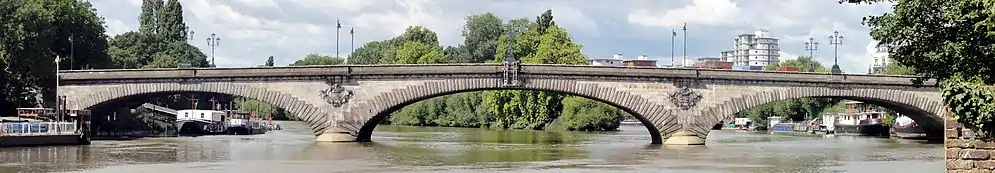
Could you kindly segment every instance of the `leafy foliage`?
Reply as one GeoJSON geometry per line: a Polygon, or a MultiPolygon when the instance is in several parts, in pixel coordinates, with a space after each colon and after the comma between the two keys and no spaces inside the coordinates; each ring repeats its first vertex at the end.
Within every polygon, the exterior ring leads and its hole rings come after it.
{"type": "Polygon", "coordinates": [[[950,78],[942,83],[944,101],[950,108],[958,122],[968,126],[980,129],[990,134],[995,131],[995,101],[995,93],[983,87],[983,81],[980,77],[968,78],[964,78],[960,76],[955,76],[950,78]]]}
{"type": "Polygon", "coordinates": [[[104,33],[103,20],[89,2],[68,0],[20,0],[0,2],[0,64],[3,68],[0,73],[0,114],[12,113],[18,107],[35,107],[34,91],[40,91],[45,99],[50,101],[44,105],[54,104],[54,81],[55,60],[58,55],[61,69],[106,68],[112,64],[107,55],[107,37],[104,33]]]}
{"type": "Polygon", "coordinates": [[[319,65],[339,65],[343,63],[344,61],[343,59],[334,57],[316,54],[311,53],[313,54],[308,54],[304,59],[298,60],[291,64],[289,65],[292,66],[298,66],[319,65]]]}
{"type": "MultiPolygon", "coordinates": [[[[587,58],[580,53],[581,46],[572,42],[568,33],[553,22],[551,11],[547,11],[534,22],[524,19],[516,19],[502,25],[501,19],[489,13],[468,16],[462,32],[465,39],[462,45],[443,49],[437,45],[434,32],[424,30],[417,26],[411,27],[402,35],[389,40],[368,43],[356,51],[350,61],[366,63],[479,63],[487,61],[503,61],[509,49],[514,48],[514,54],[522,63],[545,64],[587,64],[587,58]],[[515,36],[511,38],[502,35],[510,35],[515,36]]],[[[480,127],[541,130],[545,128],[559,117],[567,130],[615,130],[621,120],[619,110],[604,103],[557,93],[534,91],[487,91],[456,94],[429,99],[409,105],[392,114],[386,123],[406,125],[469,127],[480,127]],[[568,115],[562,112],[566,109],[574,110],[568,115]]]]}
{"type": "MultiPolygon", "coordinates": [[[[871,37],[890,47],[890,58],[911,69],[911,73],[939,80],[943,91],[944,101],[958,122],[990,133],[995,125],[992,118],[993,107],[992,91],[984,89],[981,85],[995,83],[995,47],[995,21],[995,0],[971,0],[955,1],[933,0],[892,0],[894,11],[875,16],[866,17],[863,23],[871,28],[871,37]]],[[[885,0],[841,0],[840,3],[871,3],[881,2],[885,0]]]]}

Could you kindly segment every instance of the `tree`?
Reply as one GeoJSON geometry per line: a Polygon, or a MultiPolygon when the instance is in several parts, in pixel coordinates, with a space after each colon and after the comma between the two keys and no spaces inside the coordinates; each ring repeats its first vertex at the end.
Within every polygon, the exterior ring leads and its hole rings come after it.
{"type": "Polygon", "coordinates": [[[464,38],[464,42],[461,48],[466,49],[467,54],[455,54],[458,62],[472,62],[479,63],[494,59],[496,49],[497,41],[502,35],[503,31],[502,25],[502,19],[490,13],[471,15],[465,18],[466,22],[462,29],[461,34],[464,38]]]}
{"type": "Polygon", "coordinates": [[[308,54],[304,59],[298,60],[288,66],[298,66],[319,65],[339,65],[343,63],[344,59],[328,56],[321,55],[311,53],[313,54],[308,54]]]}
{"type": "Polygon", "coordinates": [[[274,58],[273,56],[269,56],[267,59],[266,63],[263,65],[266,66],[270,67],[274,66],[274,58]]]}
{"type": "Polygon", "coordinates": [[[829,72],[819,61],[814,61],[812,57],[806,56],[799,56],[795,59],[785,60],[782,62],[778,62],[772,63],[765,67],[765,70],[775,70],[779,67],[794,67],[798,68],[798,71],[803,72],[807,72],[815,66],[815,72],[829,72]]]}
{"type": "MultiPolygon", "coordinates": [[[[277,108],[274,106],[268,103],[253,99],[235,97],[235,104],[239,111],[243,111],[252,112],[256,118],[269,118],[274,117],[277,113],[277,108]]],[[[279,119],[278,117],[274,119],[279,119]]]]}
{"type": "MultiPolygon", "coordinates": [[[[995,27],[995,1],[984,0],[945,1],[939,0],[898,0],[894,6],[894,10],[877,16],[869,16],[864,19],[864,24],[871,28],[870,36],[881,44],[889,46],[889,57],[901,65],[911,68],[914,73],[921,76],[920,80],[930,78],[937,79],[943,92],[944,102],[950,109],[958,122],[986,133],[992,132],[995,126],[995,118],[991,115],[994,105],[995,91],[981,86],[995,83],[995,62],[991,57],[995,56],[995,27]]],[[[841,0],[841,3],[876,3],[884,0],[841,0]]]]}
{"type": "Polygon", "coordinates": [[[396,60],[395,58],[393,62],[383,62],[386,64],[422,64],[441,63],[443,57],[441,48],[436,45],[426,45],[422,43],[418,42],[407,42],[397,50],[396,60]]]}
{"type": "Polygon", "coordinates": [[[902,65],[897,62],[893,60],[889,59],[887,64],[885,65],[884,70],[886,74],[891,75],[912,75],[916,74],[914,70],[912,68],[902,65]]]}
{"type": "Polygon", "coordinates": [[[145,33],[152,34],[156,33],[158,29],[157,22],[157,12],[163,4],[163,0],[143,0],[141,7],[141,12],[139,18],[139,32],[145,33]]]}
{"type": "Polygon", "coordinates": [[[107,45],[103,19],[97,15],[96,10],[89,2],[83,1],[61,0],[23,0],[21,1],[6,1],[0,4],[0,58],[0,62],[5,68],[1,69],[0,84],[0,114],[12,113],[18,107],[35,105],[31,91],[38,90],[48,101],[46,105],[54,104],[54,82],[55,58],[60,56],[62,69],[80,69],[85,67],[98,68],[109,66],[110,62],[106,55],[107,45]]]}
{"type": "MultiPolygon", "coordinates": [[[[900,0],[893,6],[895,10],[876,16],[865,17],[864,24],[870,27],[870,33],[871,37],[890,48],[889,57],[901,64],[914,69],[917,74],[925,78],[934,78],[943,80],[960,74],[970,76],[980,76],[985,83],[995,83],[995,62],[991,59],[995,54],[995,47],[989,45],[995,44],[995,35],[988,29],[995,25],[987,20],[993,17],[992,12],[993,7],[989,0],[942,1],[937,0],[900,0]]],[[[883,0],[844,0],[840,2],[859,3],[875,3],[883,0]]]]}
{"type": "Polygon", "coordinates": [[[181,41],[186,40],[187,36],[186,26],[182,16],[183,12],[182,7],[178,0],[168,0],[165,5],[159,8],[162,11],[156,11],[156,17],[158,18],[156,23],[158,30],[158,34],[162,35],[162,37],[168,41],[181,41]]]}

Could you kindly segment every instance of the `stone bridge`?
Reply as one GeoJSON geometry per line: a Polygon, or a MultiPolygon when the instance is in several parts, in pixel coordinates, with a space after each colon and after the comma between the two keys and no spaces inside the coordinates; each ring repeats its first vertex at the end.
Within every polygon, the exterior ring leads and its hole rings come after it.
{"type": "Polygon", "coordinates": [[[635,116],[652,134],[652,143],[681,144],[703,144],[712,126],[742,110],[762,104],[785,99],[812,97],[837,98],[862,101],[880,105],[911,117],[932,135],[942,135],[942,118],[945,113],[935,81],[928,81],[921,85],[915,85],[910,81],[915,77],[789,72],[738,71],[727,70],[549,65],[521,65],[513,62],[502,64],[367,65],[279,67],[146,69],[61,71],[59,93],[67,98],[67,107],[71,109],[86,109],[107,104],[129,97],[142,97],[151,94],[185,92],[207,92],[242,96],[268,102],[287,110],[309,124],[319,141],[368,141],[377,124],[391,113],[411,103],[438,96],[463,92],[489,90],[534,90],[564,93],[601,101],[619,108],[635,116]]]}

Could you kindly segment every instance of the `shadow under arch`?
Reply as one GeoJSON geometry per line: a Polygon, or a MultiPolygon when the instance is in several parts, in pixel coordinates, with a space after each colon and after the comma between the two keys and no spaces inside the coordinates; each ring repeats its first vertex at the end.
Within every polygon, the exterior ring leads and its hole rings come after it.
{"type": "MultiPolygon", "coordinates": [[[[607,104],[617,108],[633,116],[641,122],[648,130],[651,136],[651,144],[661,144],[664,139],[657,125],[661,123],[655,122],[647,117],[654,116],[667,116],[665,115],[644,115],[647,113],[634,110],[634,106],[641,106],[633,103],[638,103],[647,104],[646,100],[638,101],[631,99],[626,100],[621,103],[611,101],[591,95],[553,89],[544,89],[532,87],[494,87],[490,88],[475,88],[431,93],[414,97],[413,99],[407,99],[399,103],[388,106],[384,109],[377,111],[372,111],[373,115],[370,119],[363,123],[362,127],[357,131],[357,141],[365,142],[369,142],[373,131],[381,121],[389,117],[391,113],[399,110],[404,107],[417,102],[441,96],[462,93],[480,91],[508,91],[512,90],[527,91],[538,91],[558,93],[581,97],[593,100],[607,104]]],[[[669,114],[669,112],[661,112],[660,114],[669,114]]]]}
{"type": "Polygon", "coordinates": [[[326,118],[320,109],[295,98],[276,92],[252,88],[254,89],[236,90],[231,90],[227,91],[221,90],[176,89],[150,90],[137,90],[134,92],[114,92],[118,94],[101,94],[93,95],[85,101],[78,104],[85,109],[91,109],[110,105],[117,102],[144,97],[152,97],[165,96],[173,94],[196,93],[205,93],[244,97],[253,99],[268,103],[288,111],[291,115],[307,123],[316,136],[321,134],[328,126],[325,122],[326,118]],[[236,92],[228,92],[230,91],[238,91],[236,92]]]}
{"type": "Polygon", "coordinates": [[[712,116],[705,120],[700,120],[697,126],[695,127],[695,131],[702,132],[706,137],[712,126],[724,119],[734,117],[735,113],[764,104],[780,101],[803,98],[820,98],[841,99],[859,101],[876,105],[886,108],[907,116],[917,122],[930,139],[937,139],[942,138],[943,132],[943,123],[942,119],[943,104],[909,93],[903,93],[886,97],[877,97],[865,95],[861,96],[839,95],[823,94],[783,96],[760,93],[744,97],[736,98],[722,104],[710,107],[699,112],[698,116],[707,115],[712,116]]]}

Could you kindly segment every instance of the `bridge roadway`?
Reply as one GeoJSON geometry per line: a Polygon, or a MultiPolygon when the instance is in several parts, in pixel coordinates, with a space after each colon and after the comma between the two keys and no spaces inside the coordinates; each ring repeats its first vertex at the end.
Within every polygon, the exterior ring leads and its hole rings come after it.
{"type": "Polygon", "coordinates": [[[146,97],[152,95],[185,92],[208,92],[250,97],[282,107],[309,124],[319,141],[368,141],[375,126],[392,112],[411,103],[438,96],[463,92],[490,90],[535,90],[565,93],[601,101],[620,108],[636,117],[652,134],[652,143],[688,145],[703,144],[712,126],[744,109],[779,100],[812,97],[848,99],[877,104],[908,116],[916,121],[932,136],[942,136],[942,118],[946,113],[941,103],[941,95],[933,79],[916,86],[912,81],[913,76],[893,76],[794,72],[744,71],[679,68],[656,68],[517,64],[513,62],[501,64],[362,65],[330,66],[223,68],[137,69],[60,71],[59,93],[67,98],[67,107],[77,109],[87,109],[113,103],[127,97],[146,97]]]}

